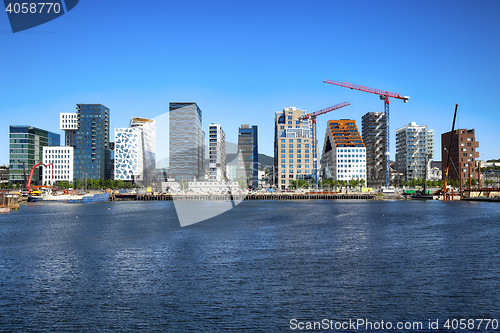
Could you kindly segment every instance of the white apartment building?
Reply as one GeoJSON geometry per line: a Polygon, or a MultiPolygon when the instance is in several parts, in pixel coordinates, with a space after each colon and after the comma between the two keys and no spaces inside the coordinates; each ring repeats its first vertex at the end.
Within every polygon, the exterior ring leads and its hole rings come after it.
{"type": "Polygon", "coordinates": [[[114,175],[115,179],[128,180],[132,180],[147,186],[155,179],[156,147],[156,124],[155,120],[134,117],[131,120],[129,128],[115,128],[115,144],[114,175]]]}
{"type": "Polygon", "coordinates": [[[75,130],[75,132],[78,128],[78,114],[76,113],[60,113],[60,129],[63,130],[75,130]]]}
{"type": "Polygon", "coordinates": [[[49,147],[43,147],[43,164],[50,166],[46,167],[41,166],[43,171],[42,180],[42,184],[51,185],[59,181],[64,181],[73,182],[74,157],[74,147],[49,147]]]}
{"type": "Polygon", "coordinates": [[[396,167],[397,171],[403,174],[403,180],[420,179],[422,180],[426,178],[426,171],[427,173],[427,179],[429,179],[429,167],[430,162],[434,157],[434,130],[427,129],[427,126],[421,126],[416,124],[416,122],[412,122],[396,130],[396,167]]]}
{"type": "Polygon", "coordinates": [[[321,174],[323,178],[330,179],[337,181],[349,181],[353,179],[361,181],[364,180],[366,186],[366,149],[360,134],[357,128],[355,120],[349,120],[343,119],[341,120],[329,120],[327,127],[323,150],[321,158],[321,174]]]}
{"type": "Polygon", "coordinates": [[[225,134],[222,129],[220,124],[214,124],[212,123],[209,127],[209,182],[219,182],[223,181],[227,179],[226,174],[226,149],[225,134]]]}

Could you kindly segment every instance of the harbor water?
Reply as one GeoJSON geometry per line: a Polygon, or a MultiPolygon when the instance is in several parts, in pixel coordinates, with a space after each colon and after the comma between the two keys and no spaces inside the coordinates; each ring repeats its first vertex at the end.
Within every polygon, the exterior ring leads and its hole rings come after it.
{"type": "MultiPolygon", "coordinates": [[[[318,200],[314,201],[259,201],[243,202],[227,212],[199,223],[181,228],[172,202],[114,202],[94,204],[25,204],[18,211],[0,215],[0,332],[242,332],[289,332],[321,322],[324,330],[342,332],[434,332],[429,323],[437,323],[442,331],[465,331],[444,326],[447,321],[490,319],[500,321],[500,204],[487,202],[397,201],[349,200],[343,201],[318,200]],[[361,320],[371,322],[372,326],[341,326],[346,323],[361,320]],[[406,327],[397,330],[397,323],[405,323],[406,327]],[[393,326],[379,327],[382,321],[393,326]],[[422,323],[422,327],[409,327],[415,323],[422,323]]],[[[488,332],[500,330],[476,326],[472,330],[488,332]]],[[[201,202],[208,210],[215,202],[201,202]]]]}

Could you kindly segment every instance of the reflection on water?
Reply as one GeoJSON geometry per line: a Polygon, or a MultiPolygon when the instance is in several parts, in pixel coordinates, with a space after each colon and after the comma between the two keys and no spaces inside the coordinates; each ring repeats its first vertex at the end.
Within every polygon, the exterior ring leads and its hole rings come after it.
{"type": "Polygon", "coordinates": [[[243,203],[223,214],[198,224],[180,228],[173,202],[118,202],[90,205],[24,205],[19,211],[0,216],[0,330],[13,331],[153,331],[184,332],[191,330],[213,332],[246,330],[268,332],[289,330],[289,319],[312,320],[346,320],[359,318],[390,321],[459,318],[498,318],[500,313],[500,243],[500,205],[493,203],[476,203],[344,201],[279,202],[253,201],[243,203]]]}

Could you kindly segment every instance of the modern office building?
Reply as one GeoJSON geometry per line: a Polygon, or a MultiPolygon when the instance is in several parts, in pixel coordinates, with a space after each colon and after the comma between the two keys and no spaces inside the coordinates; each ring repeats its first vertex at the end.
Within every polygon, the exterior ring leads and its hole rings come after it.
{"type": "Polygon", "coordinates": [[[171,102],[169,105],[169,174],[176,179],[191,180],[204,180],[205,173],[204,164],[205,135],[202,128],[202,111],[195,102],[171,102]]]}
{"type": "Polygon", "coordinates": [[[366,182],[366,149],[356,124],[355,120],[341,119],[343,120],[332,120],[328,121],[321,159],[321,169],[320,173],[323,178],[347,182],[353,179],[366,182]]]}
{"type": "MultiPolygon", "coordinates": [[[[275,165],[274,176],[275,185],[282,190],[289,189],[291,180],[312,180],[313,169],[312,132],[314,128],[310,119],[302,121],[298,119],[307,112],[295,107],[289,107],[275,113],[275,131],[274,154],[274,161],[275,165]]],[[[318,162],[318,169],[321,167],[318,162]]]]}
{"type": "Polygon", "coordinates": [[[238,133],[238,157],[237,176],[237,180],[245,180],[248,186],[254,188],[258,188],[258,128],[255,124],[251,127],[246,124],[242,124],[238,133]]]}
{"type": "MultiPolygon", "coordinates": [[[[9,165],[9,181],[13,183],[24,183],[24,179],[23,162],[27,178],[33,166],[43,161],[43,147],[50,146],[60,146],[60,136],[61,135],[31,126],[10,126],[10,142],[9,165]]],[[[42,173],[41,168],[36,168],[33,173],[32,184],[40,185],[42,182],[42,173]]]]}
{"type": "Polygon", "coordinates": [[[385,182],[385,137],[386,131],[385,114],[382,112],[368,112],[362,118],[362,137],[366,150],[366,159],[367,183],[369,187],[379,187],[384,186],[385,182]]]}
{"type": "MultiPolygon", "coordinates": [[[[479,156],[478,148],[480,143],[475,140],[475,130],[459,129],[454,131],[453,139],[451,147],[450,162],[448,179],[459,180],[460,176],[456,171],[461,170],[463,183],[469,178],[469,165],[471,172],[471,177],[477,179],[477,172],[475,172],[476,164],[476,160],[479,156]]],[[[441,134],[442,173],[443,181],[445,176],[445,170],[448,157],[448,152],[450,148],[450,142],[452,131],[441,134]]]]}
{"type": "Polygon", "coordinates": [[[74,148],[74,180],[78,179],[82,181],[86,179],[97,179],[104,180],[111,179],[112,175],[112,153],[109,140],[110,109],[101,104],[77,104],[76,113],[60,113],[60,129],[65,131],[65,145],[74,148]]]}
{"type": "Polygon", "coordinates": [[[9,166],[3,165],[1,166],[0,167],[0,184],[4,183],[8,183],[9,181],[9,166]]]}
{"type": "Polygon", "coordinates": [[[51,185],[61,181],[65,181],[72,182],[74,173],[74,148],[67,146],[59,146],[57,147],[43,147],[43,164],[48,166],[47,167],[43,166],[42,185],[51,185]]]}
{"type": "Polygon", "coordinates": [[[129,181],[148,186],[155,182],[156,176],[156,124],[155,120],[134,117],[131,120],[129,128],[116,128],[114,138],[114,179],[119,179],[129,181]]]}
{"type": "Polygon", "coordinates": [[[396,170],[403,175],[403,180],[408,181],[414,179],[419,179],[423,180],[429,178],[430,162],[434,157],[434,130],[428,130],[426,126],[417,125],[414,121],[396,130],[396,170]]]}
{"type": "Polygon", "coordinates": [[[220,125],[221,124],[211,124],[209,128],[209,181],[214,182],[219,182],[223,181],[227,179],[226,174],[226,151],[225,134],[220,125]]]}

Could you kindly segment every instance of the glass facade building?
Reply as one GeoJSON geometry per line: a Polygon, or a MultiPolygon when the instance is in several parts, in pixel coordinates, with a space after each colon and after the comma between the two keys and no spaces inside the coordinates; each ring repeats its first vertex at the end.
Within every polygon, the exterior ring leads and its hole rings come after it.
{"type": "Polygon", "coordinates": [[[238,157],[237,180],[246,180],[249,187],[258,188],[258,130],[257,126],[241,125],[238,135],[238,154],[241,154],[241,161],[238,157]]]}
{"type": "Polygon", "coordinates": [[[169,105],[169,175],[179,180],[204,180],[205,172],[204,164],[205,148],[205,135],[202,128],[202,111],[195,102],[171,102],[169,105]]]}
{"type": "MultiPolygon", "coordinates": [[[[24,183],[23,161],[27,177],[34,166],[38,163],[43,161],[43,147],[50,146],[60,146],[60,136],[61,135],[31,126],[10,126],[10,139],[9,162],[9,181],[13,183],[24,183]]],[[[42,179],[42,173],[41,168],[36,168],[33,173],[32,184],[41,185],[42,179]]]]}
{"type": "Polygon", "coordinates": [[[61,129],[65,130],[65,145],[74,147],[74,179],[82,181],[86,179],[98,179],[102,180],[111,179],[112,175],[112,152],[110,148],[109,135],[109,108],[101,104],[77,104],[76,111],[76,129],[72,126],[68,128],[62,121],[66,119],[70,121],[74,120],[75,114],[61,114],[61,129]],[[68,118],[62,118],[66,115],[68,118]]]}

